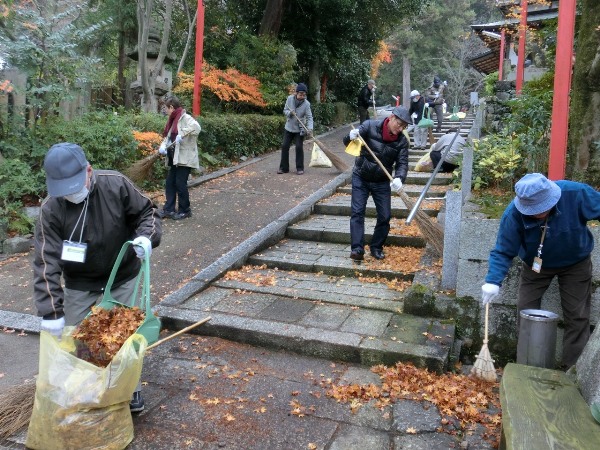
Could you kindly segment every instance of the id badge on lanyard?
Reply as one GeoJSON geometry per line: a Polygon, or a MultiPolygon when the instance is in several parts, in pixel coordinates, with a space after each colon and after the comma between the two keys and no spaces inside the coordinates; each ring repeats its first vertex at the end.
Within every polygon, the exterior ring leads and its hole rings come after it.
{"type": "Polygon", "coordinates": [[[71,262],[84,263],[86,260],[87,248],[87,244],[82,242],[83,236],[83,229],[85,222],[85,218],[87,214],[88,200],[86,197],[85,204],[72,232],[68,240],[64,240],[62,248],[61,257],[62,260],[71,262]],[[83,216],[83,218],[79,242],[73,241],[73,235],[83,216]]]}
{"type": "Polygon", "coordinates": [[[73,242],[66,239],[63,243],[61,258],[65,261],[84,263],[86,258],[87,244],[78,242],[73,242]]]}
{"type": "Polygon", "coordinates": [[[543,244],[547,228],[548,217],[547,216],[544,225],[540,243],[538,248],[537,255],[533,260],[532,271],[539,273],[541,272],[542,264],[542,257],[541,259],[543,244]]]}

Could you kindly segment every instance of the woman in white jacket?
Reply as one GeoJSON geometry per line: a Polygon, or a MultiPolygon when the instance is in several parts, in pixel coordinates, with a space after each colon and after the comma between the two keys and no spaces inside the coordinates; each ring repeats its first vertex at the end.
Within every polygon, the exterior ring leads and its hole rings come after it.
{"type": "Polygon", "coordinates": [[[166,154],[165,164],[170,168],[165,183],[165,191],[166,201],[160,214],[162,218],[171,218],[178,221],[192,216],[187,185],[188,178],[192,168],[199,169],[199,164],[197,142],[197,137],[201,129],[200,124],[183,109],[178,98],[173,96],[165,100],[165,106],[169,117],[163,133],[164,137],[168,138],[166,148],[170,143],[175,142],[175,146],[167,149],[161,147],[161,153],[166,154]],[[176,204],[179,205],[176,211],[176,204]]]}

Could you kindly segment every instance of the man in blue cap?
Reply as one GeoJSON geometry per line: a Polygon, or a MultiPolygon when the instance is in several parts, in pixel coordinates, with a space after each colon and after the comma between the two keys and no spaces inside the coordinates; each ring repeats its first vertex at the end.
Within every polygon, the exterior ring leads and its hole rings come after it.
{"type": "Polygon", "coordinates": [[[366,207],[369,195],[373,197],[377,215],[377,220],[369,247],[372,256],[379,260],[384,259],[383,247],[390,231],[391,207],[391,190],[399,191],[407,177],[408,169],[408,139],[403,132],[411,121],[410,115],[407,108],[400,106],[395,108],[390,116],[381,120],[367,120],[361,124],[359,129],[352,129],[348,135],[344,137],[343,141],[346,146],[353,140],[360,136],[369,147],[390,174],[395,170],[393,180],[390,184],[388,176],[366,148],[362,147],[360,155],[356,157],[352,175],[351,217],[350,221],[351,241],[351,251],[350,258],[356,261],[364,260],[364,227],[366,207]]]}
{"type": "Polygon", "coordinates": [[[277,174],[284,174],[289,172],[289,149],[293,140],[295,147],[295,163],[297,175],[304,175],[304,159],[303,144],[307,131],[312,134],[313,126],[313,117],[310,103],[307,99],[307,86],[303,83],[299,83],[296,87],[296,93],[287,97],[283,112],[287,119],[284,128],[284,132],[280,164],[277,174]]]}
{"type": "Polygon", "coordinates": [[[575,364],[590,336],[590,318],[592,283],[592,268],[591,255],[594,245],[593,237],[587,226],[587,221],[600,219],[600,193],[585,184],[564,180],[553,182],[537,172],[525,176],[515,184],[516,197],[505,210],[500,223],[496,244],[490,255],[488,272],[482,290],[482,303],[487,304],[498,296],[501,283],[507,274],[514,257],[518,256],[522,261],[517,307],[518,318],[522,309],[540,309],[542,296],[556,275],[560,287],[561,303],[565,325],[562,359],[564,368],[575,364]]]}
{"type": "MultiPolygon", "coordinates": [[[[133,250],[125,254],[116,276],[111,295],[117,300],[128,304],[134,291],[141,264],[138,258],[144,258],[161,242],[161,222],[154,204],[127,178],[119,172],[107,170],[93,170],[80,146],[72,143],[59,143],[50,148],[44,160],[48,196],[42,203],[35,233],[35,255],[33,264],[34,280],[34,301],[41,320],[41,330],[60,337],[64,327],[78,325],[101,299],[115,261],[124,242],[133,240],[133,250]]],[[[131,412],[139,412],[145,408],[139,385],[130,404],[131,412]]]]}

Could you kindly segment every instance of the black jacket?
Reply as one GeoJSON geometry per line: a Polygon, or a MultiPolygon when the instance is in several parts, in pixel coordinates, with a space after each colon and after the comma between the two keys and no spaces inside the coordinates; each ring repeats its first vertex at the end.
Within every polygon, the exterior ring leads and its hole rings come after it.
{"type": "MultiPolygon", "coordinates": [[[[61,281],[62,274],[67,288],[85,291],[100,291],[104,288],[122,245],[138,236],[147,236],[154,247],[158,246],[162,235],[160,218],[151,200],[143,194],[128,178],[116,171],[94,170],[85,221],[82,214],[85,202],[74,204],[61,197],[47,197],[42,204],[35,232],[35,256],[33,264],[34,278],[34,299],[39,315],[47,319],[56,319],[62,317],[64,296],[61,281]],[[61,259],[63,240],[79,241],[82,221],[84,223],[82,240],[87,246],[85,263],[66,262],[61,259]],[[81,215],[81,223],[75,227],[81,215]]],[[[140,268],[140,262],[131,246],[123,259],[114,284],[118,286],[136,276],[140,268]]]]}
{"type": "Polygon", "coordinates": [[[417,116],[413,123],[417,124],[422,118],[425,101],[422,95],[419,99],[416,103],[411,100],[410,104],[409,113],[411,116],[413,113],[417,113],[417,116]]]}
{"type": "MultiPolygon", "coordinates": [[[[383,120],[368,120],[362,123],[359,129],[359,134],[391,175],[395,164],[394,178],[400,178],[403,183],[405,182],[408,170],[408,150],[409,144],[403,132],[395,142],[384,142],[382,134],[383,120]]],[[[390,180],[379,166],[367,149],[363,146],[360,155],[356,157],[353,172],[359,176],[364,180],[370,182],[385,182],[390,180]]],[[[348,145],[350,141],[349,134],[343,139],[344,145],[348,145]]]]}
{"type": "Polygon", "coordinates": [[[372,95],[373,95],[371,90],[369,90],[368,85],[365,85],[361,90],[358,96],[357,102],[360,107],[368,108],[372,106],[373,106],[372,101],[372,95]]]}

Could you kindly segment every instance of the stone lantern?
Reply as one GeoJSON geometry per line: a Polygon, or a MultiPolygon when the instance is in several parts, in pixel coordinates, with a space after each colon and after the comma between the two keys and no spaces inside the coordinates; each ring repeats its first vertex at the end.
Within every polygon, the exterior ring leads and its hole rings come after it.
{"type": "MultiPolygon", "coordinates": [[[[173,78],[172,72],[165,68],[165,64],[175,61],[175,54],[168,52],[164,59],[163,65],[159,68],[155,83],[154,95],[160,108],[160,99],[171,90],[173,78]]],[[[160,41],[161,37],[159,30],[155,25],[152,25],[149,31],[147,50],[147,68],[153,68],[156,63],[159,54],[161,43],[160,41]]],[[[141,74],[139,64],[137,70],[137,79],[131,83],[130,87],[133,93],[134,98],[134,102],[140,103],[143,90],[141,80],[141,74]]],[[[135,61],[139,61],[138,45],[127,55],[135,61]]]]}

